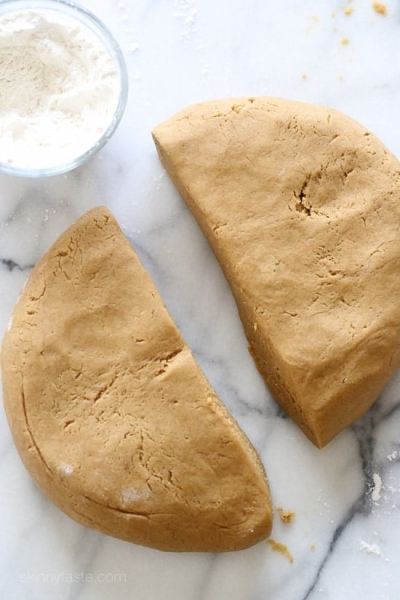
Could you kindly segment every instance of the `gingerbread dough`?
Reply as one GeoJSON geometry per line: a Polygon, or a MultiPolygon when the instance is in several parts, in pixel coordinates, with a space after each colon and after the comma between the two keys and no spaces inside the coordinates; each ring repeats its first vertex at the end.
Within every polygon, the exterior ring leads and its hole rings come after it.
{"type": "Polygon", "coordinates": [[[154,285],[108,210],[101,207],[88,212],[67,230],[34,268],[14,310],[11,328],[5,335],[2,348],[2,371],[5,408],[15,442],[22,459],[37,484],[51,500],[76,521],[116,537],[155,548],[172,551],[225,551],[246,548],[267,537],[271,529],[272,515],[269,491],[263,467],[253,447],[210,387],[168,313],[154,285]]]}
{"type": "Polygon", "coordinates": [[[189,107],[154,129],[153,135],[160,158],[208,239],[232,288],[254,360],[276,399],[316,445],[321,447],[368,409],[399,365],[400,351],[400,163],[369,131],[345,115],[328,108],[275,98],[240,98],[206,102],[189,107]]]}

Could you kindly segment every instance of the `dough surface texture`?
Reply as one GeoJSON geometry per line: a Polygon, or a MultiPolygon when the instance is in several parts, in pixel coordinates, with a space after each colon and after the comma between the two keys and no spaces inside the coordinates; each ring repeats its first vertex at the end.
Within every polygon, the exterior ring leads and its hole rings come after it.
{"type": "Polygon", "coordinates": [[[317,446],[321,447],[368,410],[400,363],[400,163],[368,130],[347,116],[329,108],[276,98],[236,98],[205,102],[191,106],[155,128],[153,135],[161,161],[206,235],[231,286],[255,362],[275,398],[317,446]]]}
{"type": "Polygon", "coordinates": [[[2,348],[2,371],[5,408],[16,446],[25,465],[39,487],[61,510],[80,523],[121,539],[168,551],[226,551],[246,548],[268,537],[271,529],[272,514],[269,490],[263,467],[254,448],[213,391],[168,313],[153,283],[107,208],[99,207],[85,214],[62,235],[34,268],[14,310],[11,327],[5,335],[2,348]]]}

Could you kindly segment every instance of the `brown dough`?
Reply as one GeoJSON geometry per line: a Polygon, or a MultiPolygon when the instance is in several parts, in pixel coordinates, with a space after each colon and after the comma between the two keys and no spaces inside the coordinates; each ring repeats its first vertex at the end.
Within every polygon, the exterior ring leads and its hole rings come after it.
{"type": "Polygon", "coordinates": [[[261,373],[278,401],[317,446],[321,447],[368,409],[399,365],[400,349],[400,163],[368,130],[344,115],[328,108],[274,98],[242,98],[206,102],[189,107],[155,129],[153,135],[160,158],[210,242],[232,288],[253,356],[261,373]]]}
{"type": "Polygon", "coordinates": [[[34,268],[14,311],[11,329],[5,334],[2,350],[2,370],[5,408],[16,445],[24,463],[38,485],[51,500],[76,521],[115,537],[163,550],[178,551],[225,551],[246,548],[267,537],[271,529],[272,513],[268,487],[263,467],[253,447],[210,387],[168,313],[154,285],[108,210],[101,207],[88,212],[66,231],[34,268]]]}

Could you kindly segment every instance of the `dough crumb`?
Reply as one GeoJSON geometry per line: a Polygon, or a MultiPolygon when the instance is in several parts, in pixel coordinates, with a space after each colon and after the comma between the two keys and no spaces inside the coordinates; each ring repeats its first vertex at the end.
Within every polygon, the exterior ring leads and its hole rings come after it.
{"type": "Polygon", "coordinates": [[[302,75],[302,79],[304,80],[308,78],[306,77],[308,77],[306,73],[304,73],[302,75]]]}
{"type": "Polygon", "coordinates": [[[347,37],[343,37],[340,42],[343,45],[348,45],[349,43],[349,39],[347,37]]]}
{"type": "Polygon", "coordinates": [[[267,543],[271,546],[272,550],[281,554],[286,558],[293,564],[294,560],[292,555],[288,549],[286,545],[276,541],[271,538],[267,540],[267,543]]]}
{"type": "Polygon", "coordinates": [[[292,511],[285,510],[281,507],[279,507],[276,509],[279,515],[281,522],[286,524],[292,522],[296,514],[292,511]]]}
{"type": "Polygon", "coordinates": [[[387,16],[387,9],[386,5],[380,2],[375,1],[374,3],[373,1],[373,8],[377,14],[379,14],[383,16],[387,16]]]}
{"type": "Polygon", "coordinates": [[[343,11],[346,16],[349,16],[354,12],[355,8],[351,6],[347,6],[343,8],[343,11]]]}

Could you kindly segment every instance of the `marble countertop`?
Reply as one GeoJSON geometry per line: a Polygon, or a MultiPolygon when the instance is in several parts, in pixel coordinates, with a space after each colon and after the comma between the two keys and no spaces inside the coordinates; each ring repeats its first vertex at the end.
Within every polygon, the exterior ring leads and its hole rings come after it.
{"type": "Polygon", "coordinates": [[[89,208],[103,203],[110,208],[151,274],[167,306],[210,381],[259,452],[268,473],[274,506],[295,513],[291,523],[283,522],[276,511],[272,539],[287,549],[285,554],[265,542],[245,551],[223,554],[181,554],[165,553],[129,544],[81,527],[56,509],[33,484],[15,450],[4,413],[0,408],[0,597],[9,600],[128,600],[362,600],[398,600],[400,596],[400,437],[398,423],[400,408],[400,377],[394,377],[370,411],[322,450],[316,450],[289,418],[283,418],[251,360],[232,295],[209,246],[161,166],[150,134],[151,128],[189,104],[212,98],[247,95],[272,95],[327,105],[341,110],[369,127],[400,159],[400,2],[388,0],[383,7],[368,0],[243,1],[187,0],[152,1],[82,0],[83,4],[107,24],[121,44],[129,68],[130,92],[126,113],[116,134],[103,150],[86,165],[65,175],[31,181],[0,174],[0,335],[5,330],[13,305],[33,265],[62,231],[89,208]]]}

